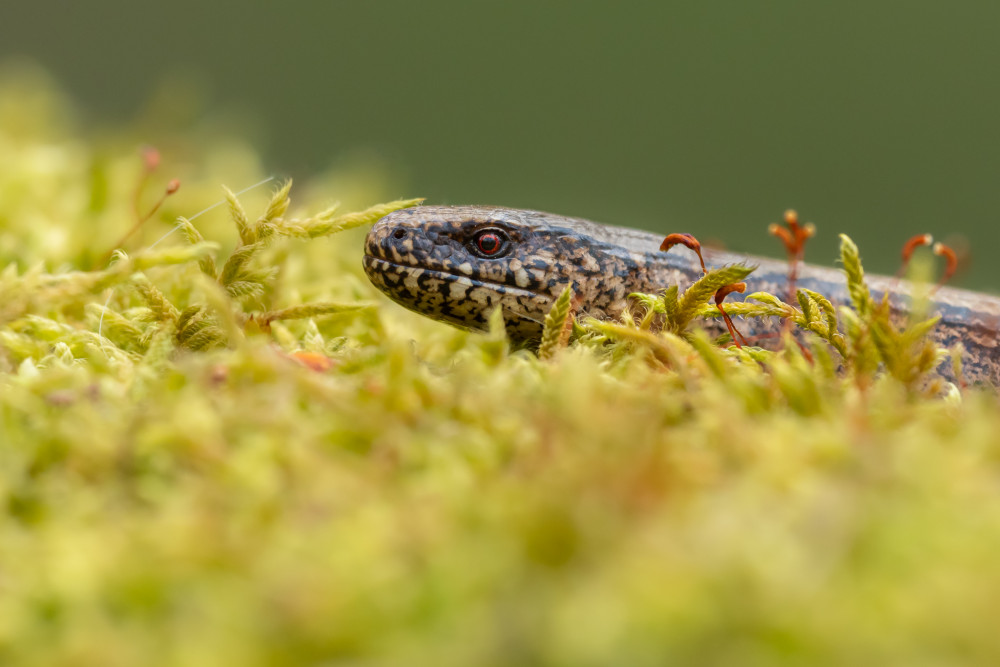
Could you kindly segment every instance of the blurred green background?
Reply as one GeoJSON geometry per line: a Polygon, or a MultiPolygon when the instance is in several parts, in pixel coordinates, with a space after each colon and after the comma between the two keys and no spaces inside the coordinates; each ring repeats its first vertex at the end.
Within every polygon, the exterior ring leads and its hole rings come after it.
{"type": "Polygon", "coordinates": [[[246,134],[263,150],[274,173],[304,176],[344,160],[372,164],[390,173],[394,196],[426,196],[431,203],[484,203],[535,208],[661,231],[688,231],[736,249],[778,255],[781,247],[764,230],[790,206],[820,227],[808,258],[829,263],[835,256],[836,232],[845,231],[859,241],[868,270],[893,272],[901,243],[917,231],[967,239],[974,257],[960,284],[998,291],[1000,279],[992,254],[1000,239],[997,209],[1000,4],[985,2],[660,2],[656,3],[436,1],[259,3],[211,2],[137,3],[129,0],[6,3],[0,23],[0,59],[39,62],[78,100],[88,125],[112,125],[141,115],[176,124],[198,109],[225,109],[235,119],[229,131],[246,134]],[[157,106],[177,107],[158,116],[157,106]]]}

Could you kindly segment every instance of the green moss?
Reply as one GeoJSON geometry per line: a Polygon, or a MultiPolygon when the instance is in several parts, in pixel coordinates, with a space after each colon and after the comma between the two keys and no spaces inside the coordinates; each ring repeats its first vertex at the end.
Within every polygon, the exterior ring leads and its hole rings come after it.
{"type": "MultiPolygon", "coordinates": [[[[177,137],[176,150],[192,157],[184,168],[164,146],[163,173],[182,178],[182,189],[109,266],[97,262],[134,222],[131,199],[143,172],[130,134],[96,142],[55,125],[22,134],[17,117],[0,122],[0,360],[0,663],[32,665],[403,664],[994,664],[1000,657],[991,616],[1000,585],[1000,418],[994,394],[960,390],[935,375],[923,334],[931,322],[893,330],[860,281],[852,287],[856,308],[837,312],[818,294],[801,292],[796,308],[768,295],[724,306],[731,314],[784,316],[810,332],[810,359],[791,342],[781,352],[717,347],[691,326],[690,311],[712,316],[711,289],[643,301],[675,319],[666,334],[634,322],[573,324],[574,342],[565,345],[573,299],[568,291],[548,321],[545,359],[508,349],[499,320],[487,337],[467,334],[405,312],[380,296],[360,274],[360,231],[344,231],[383,213],[378,187],[358,182],[349,193],[311,182],[301,203],[282,185],[265,200],[259,192],[229,198],[218,185],[231,179],[233,145],[177,137]],[[174,219],[224,198],[230,206],[200,217],[151,250],[174,219]],[[327,206],[333,194],[364,214],[339,215],[327,206]],[[308,366],[310,353],[331,360],[324,372],[308,366]]],[[[31,100],[55,98],[43,88],[31,100]]]]}

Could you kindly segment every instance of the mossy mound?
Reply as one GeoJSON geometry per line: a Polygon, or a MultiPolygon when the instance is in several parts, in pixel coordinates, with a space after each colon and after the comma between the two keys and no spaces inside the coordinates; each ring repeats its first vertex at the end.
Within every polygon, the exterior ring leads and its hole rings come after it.
{"type": "MultiPolygon", "coordinates": [[[[191,215],[222,197],[221,183],[251,184],[263,177],[250,148],[192,132],[170,135],[157,170],[136,157],[137,128],[89,138],[59,111],[67,104],[38,78],[7,78],[0,93],[0,289],[0,661],[10,665],[607,664],[995,664],[1000,658],[992,617],[1000,586],[1000,415],[993,393],[959,389],[929,373],[924,347],[899,360],[903,374],[883,373],[888,348],[858,339],[855,357],[840,371],[823,308],[814,308],[811,360],[794,344],[778,355],[721,350],[687,331],[656,335],[632,325],[595,325],[569,345],[550,334],[543,356],[510,351],[502,335],[472,336],[405,312],[380,296],[360,273],[360,230],[330,235],[396,207],[373,181],[318,179],[292,207],[278,185],[206,214],[149,250],[179,215],[191,215]],[[159,196],[160,174],[179,177],[182,186],[110,262],[103,257],[159,196]],[[343,217],[327,208],[335,196],[366,215],[343,217]]],[[[567,314],[555,313],[549,331],[560,330],[567,314]]]]}

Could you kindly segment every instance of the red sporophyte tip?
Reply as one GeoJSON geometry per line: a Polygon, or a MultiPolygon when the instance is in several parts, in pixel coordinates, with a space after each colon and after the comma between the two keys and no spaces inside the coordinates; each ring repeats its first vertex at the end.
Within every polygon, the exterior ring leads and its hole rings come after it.
{"type": "Polygon", "coordinates": [[[814,224],[808,222],[803,225],[799,223],[797,214],[793,209],[785,212],[784,218],[787,228],[783,227],[777,223],[773,223],[768,226],[768,232],[780,239],[790,257],[800,257],[804,251],[805,243],[808,239],[815,235],[816,229],[814,224]]]}
{"type": "MultiPolygon", "coordinates": [[[[939,288],[948,282],[955,274],[959,266],[959,258],[954,249],[943,243],[933,243],[932,250],[933,254],[945,258],[945,269],[935,288],[939,288]]],[[[904,274],[913,254],[918,247],[932,245],[933,240],[931,234],[918,234],[907,240],[902,247],[902,264],[896,275],[897,280],[904,274]]]]}
{"type": "Polygon", "coordinates": [[[946,261],[946,266],[945,271],[937,286],[942,286],[952,278],[958,267],[958,257],[954,250],[950,247],[942,243],[936,243],[933,247],[933,254],[944,257],[946,261]]]}
{"type": "Polygon", "coordinates": [[[721,301],[723,299],[729,294],[735,292],[740,293],[744,293],[746,289],[746,282],[737,282],[739,283],[734,283],[724,286],[717,291],[715,297],[717,301],[721,301]]]}
{"type": "Polygon", "coordinates": [[[773,223],[768,226],[768,232],[779,239],[785,247],[789,262],[788,287],[789,300],[793,299],[795,294],[799,260],[803,258],[806,241],[815,235],[816,227],[811,223],[800,224],[797,212],[790,209],[785,212],[784,221],[787,227],[783,227],[779,224],[773,223]]]}
{"type": "Polygon", "coordinates": [[[170,181],[167,186],[166,191],[166,195],[171,195],[178,191],[180,185],[180,180],[175,178],[170,181]]]}
{"type": "Polygon", "coordinates": [[[141,150],[141,154],[145,169],[149,172],[155,171],[159,165],[160,161],[160,152],[155,147],[149,146],[144,146],[141,150]]]}
{"type": "Polygon", "coordinates": [[[786,228],[782,227],[776,223],[771,223],[768,227],[768,232],[772,235],[780,239],[785,246],[788,253],[790,254],[794,254],[794,245],[795,243],[791,233],[786,228]]]}
{"type": "Polygon", "coordinates": [[[336,364],[334,360],[320,353],[304,351],[290,353],[289,357],[316,372],[326,372],[333,368],[336,364]]]}
{"type": "Polygon", "coordinates": [[[926,233],[915,235],[905,242],[902,248],[902,259],[905,266],[910,260],[914,251],[919,247],[932,245],[933,239],[932,234],[926,233]]]}
{"type": "Polygon", "coordinates": [[[707,273],[707,269],[701,251],[701,245],[693,235],[688,233],[673,233],[666,236],[660,247],[660,251],[667,251],[675,245],[682,245],[688,248],[697,254],[703,273],[707,273]]]}
{"type": "Polygon", "coordinates": [[[929,246],[934,241],[930,233],[914,235],[903,244],[901,251],[901,255],[902,261],[900,267],[895,276],[897,280],[905,275],[912,257],[917,248],[924,246],[929,246]]]}

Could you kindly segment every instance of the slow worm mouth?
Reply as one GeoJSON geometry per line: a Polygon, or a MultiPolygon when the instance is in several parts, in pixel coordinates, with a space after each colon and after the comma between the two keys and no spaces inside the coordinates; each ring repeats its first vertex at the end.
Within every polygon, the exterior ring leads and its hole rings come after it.
{"type": "MultiPolygon", "coordinates": [[[[429,269],[412,265],[397,263],[365,253],[363,257],[363,264],[366,272],[370,279],[376,274],[383,277],[376,285],[382,285],[388,291],[394,286],[386,282],[384,277],[392,273],[401,274],[415,278],[422,282],[430,280],[439,280],[444,285],[456,284],[471,289],[479,288],[491,290],[501,294],[518,298],[529,298],[534,299],[547,296],[532,291],[502,283],[481,280],[461,274],[429,269]]],[[[405,277],[399,282],[405,281],[405,277]]]]}

